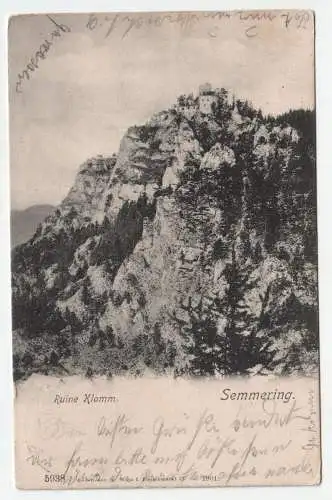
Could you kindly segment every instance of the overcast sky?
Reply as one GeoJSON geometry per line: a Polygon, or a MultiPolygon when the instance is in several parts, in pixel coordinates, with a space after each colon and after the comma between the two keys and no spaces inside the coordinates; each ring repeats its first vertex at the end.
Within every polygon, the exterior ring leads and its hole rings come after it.
{"type": "Polygon", "coordinates": [[[286,29],[286,17],[278,13],[273,20],[251,19],[241,20],[239,15],[233,15],[229,18],[193,18],[191,23],[175,22],[176,17],[156,21],[152,24],[140,17],[133,20],[99,14],[97,18],[90,18],[90,28],[86,26],[90,15],[52,15],[52,19],[70,28],[70,32],[61,31],[61,37],[54,37],[45,58],[28,80],[24,78],[19,87],[20,93],[15,92],[17,79],[45,39],[51,41],[55,26],[46,15],[22,16],[12,19],[9,32],[11,143],[11,185],[12,207],[21,209],[39,203],[58,204],[69,190],[79,166],[86,158],[99,154],[110,154],[117,151],[122,136],[130,125],[142,123],[155,112],[171,105],[180,93],[196,92],[199,85],[207,81],[213,85],[230,89],[240,98],[247,98],[266,113],[277,113],[293,108],[314,106],[313,31],[311,22],[294,14],[286,29]],[[113,20],[113,31],[105,37],[113,20]]]}

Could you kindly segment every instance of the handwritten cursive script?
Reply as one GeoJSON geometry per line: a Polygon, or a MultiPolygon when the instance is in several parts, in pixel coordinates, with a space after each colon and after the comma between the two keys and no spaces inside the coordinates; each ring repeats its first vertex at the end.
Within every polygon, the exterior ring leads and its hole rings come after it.
{"type": "Polygon", "coordinates": [[[49,15],[46,16],[55,27],[56,25],[56,29],[52,31],[47,39],[46,38],[31,58],[25,67],[17,76],[16,84],[15,88],[17,93],[22,93],[22,87],[23,83],[30,79],[32,75],[35,71],[39,69],[40,62],[46,58],[50,49],[56,40],[61,37],[65,33],[71,32],[71,28],[65,24],[59,23],[49,15]]]}
{"type": "Polygon", "coordinates": [[[30,465],[39,467],[45,471],[50,472],[53,466],[54,459],[51,455],[47,454],[44,450],[36,446],[28,444],[27,447],[29,453],[26,459],[26,462],[32,464],[30,465]]]}
{"type": "Polygon", "coordinates": [[[98,29],[105,29],[105,38],[107,38],[113,33],[120,33],[121,38],[125,38],[133,31],[137,31],[144,27],[148,27],[159,28],[168,24],[172,25],[177,24],[184,30],[192,29],[201,22],[210,21],[210,27],[207,32],[209,36],[214,38],[218,36],[218,32],[222,27],[222,23],[235,19],[244,25],[244,33],[249,38],[256,37],[259,33],[259,26],[265,22],[271,23],[279,21],[284,28],[306,29],[310,20],[310,14],[306,11],[222,11],[218,12],[191,12],[149,13],[140,15],[136,14],[100,14],[90,13],[86,26],[91,31],[98,29]]]}
{"type": "MultiPolygon", "coordinates": [[[[225,23],[235,20],[243,26],[243,32],[248,39],[258,37],[260,30],[260,26],[264,23],[278,23],[287,30],[293,28],[299,30],[303,30],[307,28],[312,17],[308,11],[231,11],[221,12],[183,12],[131,14],[123,14],[117,13],[101,14],[90,13],[83,27],[90,32],[102,31],[104,38],[109,38],[112,34],[119,35],[122,40],[132,33],[146,27],[157,29],[166,25],[178,25],[183,30],[190,30],[202,23],[206,23],[206,35],[215,39],[221,32],[225,23]]],[[[24,84],[31,79],[32,75],[38,70],[42,61],[46,59],[53,44],[67,33],[71,32],[72,28],[67,24],[58,22],[54,17],[47,15],[48,20],[55,28],[43,41],[31,57],[26,65],[17,75],[15,87],[17,93],[22,93],[24,84]]]]}
{"type": "Polygon", "coordinates": [[[38,423],[41,437],[46,440],[54,439],[58,440],[62,438],[73,438],[77,436],[81,436],[85,435],[85,432],[77,429],[69,423],[63,419],[59,417],[50,417],[43,419],[38,418],[38,423]]]}
{"type": "Polygon", "coordinates": [[[99,420],[97,427],[97,436],[101,437],[105,437],[109,439],[110,448],[112,448],[116,438],[119,435],[129,436],[136,435],[142,432],[143,427],[134,426],[130,425],[128,417],[124,413],[115,419],[115,421],[108,422],[104,416],[99,420]]]}
{"type": "MultiPolygon", "coordinates": [[[[59,394],[59,384],[54,382],[54,391],[46,395],[36,420],[36,404],[33,411],[25,411],[22,423],[27,434],[29,447],[19,448],[19,456],[24,458],[22,468],[33,485],[40,484],[41,476],[56,488],[165,485],[214,485],[313,484],[319,481],[320,467],[318,410],[315,396],[316,380],[288,380],[282,383],[277,393],[291,393],[297,396],[286,404],[283,399],[236,399],[226,404],[220,398],[220,381],[199,383],[184,380],[178,381],[162,379],[93,381],[94,394],[105,394],[110,390],[121,395],[121,412],[118,405],[86,405],[82,398],[74,405],[57,406],[53,404],[54,394],[59,394]],[[164,394],[165,404],[156,403],[154,397],[157,393],[164,394]],[[135,383],[135,399],[132,392],[132,383],[135,383]],[[199,392],[200,402],[195,404],[199,392]],[[137,393],[141,402],[137,406],[137,393]]],[[[268,393],[272,381],[258,378],[256,382],[245,380],[232,382],[232,394],[255,391],[268,393]]],[[[75,386],[66,381],[65,394],[76,394],[75,386]]],[[[87,394],[93,387],[86,385],[87,394]]]]}

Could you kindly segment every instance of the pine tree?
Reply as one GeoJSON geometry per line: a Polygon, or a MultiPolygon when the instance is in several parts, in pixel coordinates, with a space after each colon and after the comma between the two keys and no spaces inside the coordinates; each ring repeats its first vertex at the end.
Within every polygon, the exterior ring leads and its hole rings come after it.
{"type": "Polygon", "coordinates": [[[194,375],[215,375],[217,368],[218,347],[216,343],[217,333],[217,328],[214,319],[209,315],[202,318],[193,315],[191,319],[190,332],[192,343],[188,350],[188,354],[192,356],[190,367],[190,372],[194,375]]]}
{"type": "Polygon", "coordinates": [[[216,298],[215,303],[215,309],[217,314],[225,319],[225,326],[223,332],[218,332],[215,343],[216,349],[219,353],[216,364],[216,370],[221,373],[232,374],[246,374],[249,370],[257,365],[268,366],[272,359],[274,353],[269,350],[270,346],[269,340],[261,333],[268,320],[267,306],[270,292],[269,286],[264,295],[260,295],[261,303],[261,310],[258,317],[249,310],[244,301],[246,293],[256,286],[257,280],[251,277],[251,266],[240,261],[236,256],[233,245],[231,262],[226,265],[224,274],[227,284],[227,290],[225,295],[222,299],[216,298]]]}
{"type": "Polygon", "coordinates": [[[224,331],[219,334],[217,340],[221,354],[218,360],[218,371],[231,374],[236,373],[245,373],[251,363],[248,351],[248,345],[250,336],[255,326],[256,318],[247,308],[244,303],[244,295],[255,286],[257,280],[253,280],[250,276],[251,270],[249,266],[239,262],[236,257],[235,248],[233,244],[231,262],[227,264],[224,271],[224,277],[227,284],[226,295],[221,299],[217,298],[215,301],[215,309],[218,315],[224,317],[226,321],[224,331]]]}

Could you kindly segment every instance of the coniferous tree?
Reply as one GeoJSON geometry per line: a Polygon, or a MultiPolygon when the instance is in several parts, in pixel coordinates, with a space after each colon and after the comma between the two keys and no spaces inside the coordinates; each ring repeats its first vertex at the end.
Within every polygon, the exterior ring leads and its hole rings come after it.
{"type": "Polygon", "coordinates": [[[190,371],[193,375],[216,375],[218,368],[218,356],[220,356],[220,349],[216,341],[217,339],[217,328],[214,318],[210,315],[200,318],[194,315],[191,317],[190,332],[192,343],[188,349],[188,354],[191,356],[190,371]]]}
{"type": "Polygon", "coordinates": [[[261,297],[262,305],[261,313],[259,317],[250,311],[245,302],[245,295],[256,286],[257,280],[251,277],[251,266],[239,261],[233,245],[231,262],[226,265],[224,273],[227,285],[224,297],[215,299],[215,309],[217,314],[224,318],[224,329],[216,337],[215,341],[218,353],[216,360],[216,372],[231,374],[245,374],[252,368],[259,364],[266,366],[272,356],[268,350],[269,344],[266,338],[260,335],[261,329],[266,319],[266,308],[268,296],[261,297]]]}
{"type": "Polygon", "coordinates": [[[244,302],[244,295],[256,285],[256,280],[250,279],[251,270],[249,267],[239,263],[236,257],[235,248],[233,244],[231,258],[231,262],[226,265],[224,272],[224,277],[227,283],[226,292],[223,298],[215,300],[215,307],[217,314],[225,318],[225,324],[224,331],[219,333],[218,340],[222,354],[219,359],[218,366],[219,370],[228,374],[239,373],[245,373],[252,361],[248,359],[248,340],[254,328],[256,319],[252,313],[247,308],[244,302]]]}

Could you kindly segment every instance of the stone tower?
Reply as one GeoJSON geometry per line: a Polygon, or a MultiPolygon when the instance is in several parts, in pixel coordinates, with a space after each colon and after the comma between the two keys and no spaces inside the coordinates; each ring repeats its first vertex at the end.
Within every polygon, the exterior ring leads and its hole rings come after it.
{"type": "Polygon", "coordinates": [[[213,104],[217,102],[217,97],[214,91],[209,83],[200,86],[199,89],[199,108],[202,114],[211,114],[213,111],[213,104]]]}

